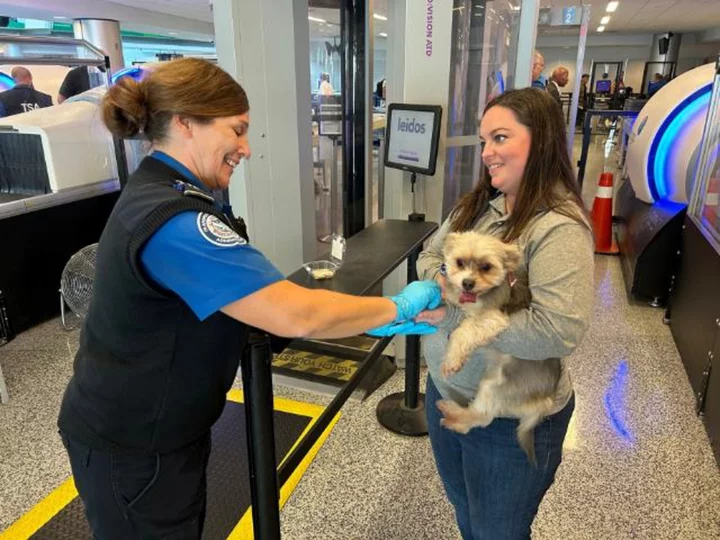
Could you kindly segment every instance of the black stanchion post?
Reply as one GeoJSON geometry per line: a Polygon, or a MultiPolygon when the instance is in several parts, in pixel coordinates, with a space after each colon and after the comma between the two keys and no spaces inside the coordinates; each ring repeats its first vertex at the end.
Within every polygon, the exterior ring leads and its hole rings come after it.
{"type": "MultiPolygon", "coordinates": [[[[419,392],[420,376],[420,336],[406,336],[405,392],[392,394],[384,398],[378,405],[376,412],[378,420],[384,427],[396,433],[411,436],[426,436],[428,432],[425,410],[424,395],[419,392]]],[[[418,257],[422,246],[419,246],[409,254],[407,262],[407,282],[410,283],[418,278],[416,268],[418,257]]],[[[416,213],[413,198],[413,212],[408,216],[409,221],[424,221],[425,215],[416,213]]],[[[411,181],[413,186],[413,197],[414,193],[415,174],[413,173],[411,181]]]]}
{"type": "Polygon", "coordinates": [[[592,110],[586,110],[583,126],[583,134],[581,154],[580,160],[578,162],[578,182],[581,189],[583,185],[586,165],[589,146],[591,141],[591,128],[592,110]]]}
{"type": "MultiPolygon", "coordinates": [[[[410,335],[406,337],[406,356],[405,379],[405,407],[409,410],[414,410],[418,407],[420,376],[420,337],[416,335],[410,335]]],[[[416,267],[419,251],[415,250],[410,255],[407,262],[407,282],[410,283],[418,279],[416,267]]],[[[423,413],[423,419],[425,418],[423,413]]]]}
{"type": "Polygon", "coordinates": [[[271,372],[272,354],[268,336],[263,334],[251,334],[241,360],[241,371],[243,384],[250,477],[254,537],[259,540],[278,540],[280,536],[279,511],[279,496],[275,455],[273,420],[273,398],[271,372]]]}

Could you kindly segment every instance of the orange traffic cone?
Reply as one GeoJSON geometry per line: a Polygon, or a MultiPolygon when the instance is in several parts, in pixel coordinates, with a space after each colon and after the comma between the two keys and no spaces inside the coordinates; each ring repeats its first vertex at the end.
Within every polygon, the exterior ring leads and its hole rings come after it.
{"type": "Polygon", "coordinates": [[[613,181],[613,174],[605,172],[601,174],[591,214],[595,238],[595,252],[601,254],[619,254],[619,249],[614,237],[612,225],[613,181]]]}

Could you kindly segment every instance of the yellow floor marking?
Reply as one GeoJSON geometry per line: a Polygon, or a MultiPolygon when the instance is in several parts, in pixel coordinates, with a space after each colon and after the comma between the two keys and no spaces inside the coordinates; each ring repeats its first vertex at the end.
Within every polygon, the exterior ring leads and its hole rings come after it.
{"type": "MultiPolygon", "coordinates": [[[[3,532],[0,532],[0,540],[27,540],[54,517],[78,495],[72,476],[52,492],[3,532]]],[[[286,502],[340,417],[339,412],[334,418],[314,445],[280,490],[280,507],[284,506],[286,502]]],[[[323,406],[299,402],[283,398],[274,397],[274,410],[302,416],[310,417],[311,421],[285,457],[289,456],[317,420],[324,410],[323,406]]],[[[233,540],[242,539],[249,540],[253,538],[252,510],[250,506],[228,537],[233,540]]],[[[239,403],[244,403],[243,391],[232,389],[227,395],[227,399],[239,403]]]]}

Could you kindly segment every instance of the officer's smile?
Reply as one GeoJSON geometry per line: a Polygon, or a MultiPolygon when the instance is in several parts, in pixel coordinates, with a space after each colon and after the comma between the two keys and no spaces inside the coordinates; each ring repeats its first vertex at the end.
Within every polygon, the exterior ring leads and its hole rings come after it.
{"type": "Polygon", "coordinates": [[[226,157],[225,159],[225,163],[234,169],[234,168],[238,166],[240,162],[240,158],[234,159],[231,157],[226,157]]]}

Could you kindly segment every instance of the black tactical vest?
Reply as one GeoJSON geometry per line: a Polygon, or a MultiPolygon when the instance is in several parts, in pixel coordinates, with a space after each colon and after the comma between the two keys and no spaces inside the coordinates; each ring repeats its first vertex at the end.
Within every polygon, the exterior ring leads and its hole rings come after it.
{"type": "Polygon", "coordinates": [[[247,326],[217,311],[202,323],[180,298],[151,281],[144,273],[140,261],[140,252],[146,241],[169,219],[181,212],[191,210],[212,213],[236,229],[237,224],[218,211],[210,198],[192,189],[180,190],[175,180],[185,180],[172,168],[153,158],[146,158],[130,178],[111,215],[99,242],[93,298],[81,333],[80,346],[74,362],[74,374],[64,395],[58,423],[63,432],[92,448],[142,454],[177,450],[205,434],[219,417],[236,373],[248,332],[247,326]]]}

